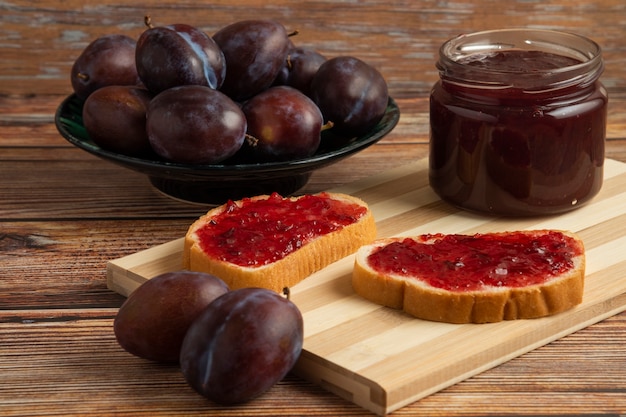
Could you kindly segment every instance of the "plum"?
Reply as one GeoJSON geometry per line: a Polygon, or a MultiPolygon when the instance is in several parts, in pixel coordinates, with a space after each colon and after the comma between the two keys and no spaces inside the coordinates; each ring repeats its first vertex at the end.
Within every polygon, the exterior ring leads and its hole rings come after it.
{"type": "Polygon", "coordinates": [[[320,66],[311,83],[311,97],[321,110],[325,120],[334,122],[333,131],[346,136],[358,136],[366,133],[376,126],[384,115],[388,104],[388,88],[385,80],[378,70],[358,58],[347,56],[339,56],[328,60],[320,66]]]}
{"type": "Polygon", "coordinates": [[[141,85],[135,63],[135,57],[136,41],[128,36],[119,34],[112,34],[99,37],[92,41],[80,54],[73,64],[70,78],[73,90],[77,97],[84,100],[94,91],[102,87],[110,85],[141,85]]]}
{"type": "Polygon", "coordinates": [[[152,96],[144,87],[130,86],[119,86],[115,85],[102,87],[88,96],[83,106],[82,114],[84,126],[90,139],[103,149],[130,156],[142,155],[151,149],[146,130],[146,113],[152,96]]]}
{"type": "Polygon", "coordinates": [[[137,70],[144,85],[151,91],[156,94],[170,88],[181,85],[201,85],[216,89],[222,85],[226,72],[224,55],[214,40],[201,30],[193,26],[181,23],[164,26],[152,26],[148,16],[145,21],[149,28],[143,32],[137,42],[135,59],[137,70]]]}
{"type": "Polygon", "coordinates": [[[153,150],[162,157],[173,162],[192,164],[213,164],[218,163],[234,155],[241,147],[245,139],[247,124],[245,117],[239,105],[222,93],[209,87],[196,85],[187,85],[170,88],[158,94],[151,102],[148,109],[146,122],[149,141],[153,150]]]}
{"type": "Polygon", "coordinates": [[[220,296],[228,292],[229,288],[221,279],[206,273],[181,270],[161,274],[145,282],[130,294],[119,310],[114,321],[114,332],[119,345],[133,355],[154,361],[165,362],[178,362],[182,343],[188,328],[204,309],[220,296]]]}
{"type": "Polygon", "coordinates": [[[227,405],[242,403],[259,396],[268,390],[291,370],[301,353],[303,341],[303,324],[301,312],[291,301],[271,290],[258,288],[244,288],[231,291],[219,297],[207,307],[189,328],[182,345],[180,359],[180,366],[186,380],[194,390],[217,403],[227,405]]]}
{"type": "Polygon", "coordinates": [[[247,133],[252,140],[242,148],[242,152],[249,161],[258,162],[283,161],[306,157],[313,155],[319,146],[321,138],[320,134],[323,127],[323,118],[319,109],[312,100],[296,89],[286,86],[275,86],[258,94],[246,102],[242,108],[248,124],[247,133]]]}
{"type": "Polygon", "coordinates": [[[313,48],[307,47],[294,47],[288,51],[287,59],[285,63],[274,82],[274,85],[286,85],[297,89],[310,97],[310,87],[313,78],[320,66],[327,60],[326,57],[313,48]]]}
{"type": "Polygon", "coordinates": [[[286,60],[288,48],[291,44],[285,28],[281,24],[271,20],[242,20],[225,26],[214,34],[213,38],[223,52],[226,62],[226,77],[220,90],[236,101],[243,101],[257,94],[271,86],[286,60]]]}

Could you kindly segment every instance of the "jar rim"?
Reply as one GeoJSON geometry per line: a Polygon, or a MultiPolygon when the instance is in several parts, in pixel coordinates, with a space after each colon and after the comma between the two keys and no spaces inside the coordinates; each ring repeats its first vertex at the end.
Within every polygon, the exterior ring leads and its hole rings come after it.
{"type": "Polygon", "coordinates": [[[589,85],[598,79],[604,68],[601,48],[598,43],[584,36],[568,32],[544,29],[533,29],[516,28],[489,30],[459,35],[444,42],[439,49],[439,60],[437,64],[441,77],[449,81],[470,85],[494,88],[506,88],[517,87],[531,90],[561,88],[573,85],[589,85]],[[547,52],[575,59],[581,62],[574,64],[551,69],[515,70],[505,70],[471,66],[458,61],[463,58],[474,55],[507,50],[518,50],[547,52]]]}

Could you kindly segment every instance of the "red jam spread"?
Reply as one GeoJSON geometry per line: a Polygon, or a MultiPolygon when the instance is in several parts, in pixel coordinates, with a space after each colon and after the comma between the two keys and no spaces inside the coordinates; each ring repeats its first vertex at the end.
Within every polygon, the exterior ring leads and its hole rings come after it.
{"type": "Polygon", "coordinates": [[[430,149],[430,183],[435,192],[443,199],[457,206],[475,211],[501,215],[533,215],[565,212],[580,206],[598,193],[602,185],[607,105],[606,91],[599,81],[562,87],[539,85],[535,88],[516,86],[517,80],[536,72],[546,73],[555,68],[572,67],[582,62],[572,58],[541,51],[505,50],[497,52],[467,56],[460,61],[473,78],[481,76],[480,84],[473,80],[451,81],[444,76],[432,89],[430,101],[431,132],[430,149]]]}
{"type": "Polygon", "coordinates": [[[275,193],[263,200],[242,199],[241,206],[229,201],[225,210],[196,231],[202,250],[211,257],[246,267],[258,267],[280,260],[318,237],[339,230],[346,226],[357,222],[368,211],[365,207],[352,203],[330,198],[327,194],[305,195],[294,200],[282,197],[275,193]]]}
{"type": "Polygon", "coordinates": [[[383,246],[368,256],[368,263],[373,269],[384,274],[394,274],[422,280],[434,287],[452,291],[471,291],[484,289],[488,287],[522,287],[542,283],[573,268],[573,258],[581,255],[580,248],[570,237],[555,231],[539,235],[531,235],[523,233],[509,233],[505,235],[425,235],[416,240],[408,238],[383,246]],[[435,243],[424,243],[433,238],[435,243]]]}

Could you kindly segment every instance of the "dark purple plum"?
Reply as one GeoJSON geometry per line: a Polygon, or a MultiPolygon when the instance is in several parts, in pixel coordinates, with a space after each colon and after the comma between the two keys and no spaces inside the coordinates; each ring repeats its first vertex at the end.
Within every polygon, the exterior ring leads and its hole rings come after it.
{"type": "Polygon", "coordinates": [[[117,34],[100,36],[87,45],[73,64],[71,71],[71,83],[76,96],[84,100],[94,91],[102,87],[110,85],[137,85],[141,84],[135,64],[135,57],[136,41],[128,36],[117,34]]]}
{"type": "Polygon", "coordinates": [[[281,24],[271,20],[243,20],[231,24],[224,27],[214,34],[213,38],[223,52],[226,62],[226,77],[220,90],[236,101],[242,101],[255,95],[271,86],[285,62],[288,49],[291,43],[285,28],[281,24]]]}
{"type": "Polygon", "coordinates": [[[242,109],[246,117],[248,126],[247,133],[252,139],[246,142],[242,148],[243,157],[252,162],[261,162],[284,161],[307,157],[313,155],[319,146],[321,138],[320,134],[323,126],[323,117],[319,109],[312,100],[302,93],[294,88],[286,86],[274,86],[254,96],[243,105],[242,109]]]}
{"type": "Polygon", "coordinates": [[[226,72],[224,55],[214,40],[201,30],[195,27],[185,24],[176,24],[152,27],[147,19],[148,29],[144,31],[137,42],[136,53],[136,66],[140,77],[145,86],[155,94],[173,87],[183,85],[203,85],[217,90],[222,85],[226,72]]]}
{"type": "Polygon", "coordinates": [[[366,133],[376,126],[385,113],[388,102],[388,88],[385,80],[377,69],[357,58],[348,56],[340,56],[328,60],[320,66],[311,83],[311,97],[321,110],[325,120],[334,122],[333,132],[346,136],[358,136],[366,133]]]}
{"type": "Polygon", "coordinates": [[[245,117],[239,105],[219,91],[205,86],[187,85],[171,88],[160,93],[151,101],[147,114],[147,132],[152,149],[160,156],[170,161],[189,164],[213,164],[218,163],[234,155],[241,147],[245,139],[247,124],[245,117]]]}
{"type": "Polygon", "coordinates": [[[90,139],[103,149],[130,156],[139,155],[151,150],[146,130],[146,113],[152,96],[145,88],[134,86],[114,86],[103,87],[95,91],[87,97],[82,110],[83,123],[90,139]]]}
{"type": "Polygon", "coordinates": [[[231,291],[221,296],[211,303],[191,325],[184,339],[181,350],[180,363],[182,372],[187,382],[199,393],[217,403],[226,405],[242,403],[259,396],[268,390],[291,370],[301,353],[303,341],[303,324],[301,312],[292,302],[271,290],[256,288],[244,288],[231,291]]]}
{"type": "Polygon", "coordinates": [[[119,310],[114,321],[114,332],[119,345],[128,352],[141,358],[162,362],[178,362],[182,343],[186,333],[191,324],[211,302],[229,291],[228,286],[221,279],[206,273],[180,270],[161,274],[145,282],[132,292],[119,310]]]}
{"type": "Polygon", "coordinates": [[[309,47],[295,47],[289,50],[285,64],[274,81],[274,85],[286,85],[297,89],[309,97],[310,89],[312,79],[321,65],[326,61],[326,57],[314,49],[309,47]]]}

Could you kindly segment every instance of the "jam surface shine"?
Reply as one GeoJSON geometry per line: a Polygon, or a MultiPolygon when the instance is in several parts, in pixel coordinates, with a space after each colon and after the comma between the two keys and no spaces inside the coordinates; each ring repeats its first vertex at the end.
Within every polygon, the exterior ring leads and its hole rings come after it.
{"type": "MultiPolygon", "coordinates": [[[[602,186],[607,105],[606,91],[599,81],[587,86],[574,85],[566,88],[529,91],[514,86],[515,77],[522,72],[540,71],[577,63],[575,59],[544,52],[512,51],[481,55],[465,62],[469,67],[495,69],[511,78],[511,87],[483,88],[441,80],[433,87],[430,100],[431,129],[430,152],[430,181],[433,188],[441,198],[455,205],[475,211],[506,215],[550,214],[568,211],[581,205],[595,196],[602,186]]],[[[489,82],[489,74],[485,74],[485,82],[489,82]]]]}
{"type": "Polygon", "coordinates": [[[408,238],[380,247],[368,256],[368,263],[373,269],[381,273],[398,275],[421,280],[435,287],[446,290],[460,292],[480,290],[491,287],[520,287],[542,283],[571,269],[574,265],[573,260],[582,253],[571,237],[555,231],[537,236],[521,233],[509,233],[500,236],[488,235],[425,235],[419,240],[408,238]],[[433,238],[435,243],[424,243],[433,238]]]}
{"type": "Polygon", "coordinates": [[[577,59],[561,55],[553,54],[549,54],[545,52],[529,50],[528,51],[516,50],[500,50],[488,53],[477,53],[461,59],[459,62],[474,67],[489,70],[505,71],[511,73],[525,73],[529,71],[540,71],[557,69],[578,64],[582,62],[577,59]]]}
{"type": "Polygon", "coordinates": [[[264,200],[243,199],[240,207],[232,201],[223,213],[217,215],[196,232],[203,251],[214,258],[247,267],[259,267],[280,260],[316,238],[357,222],[368,210],[364,207],[353,203],[332,199],[326,194],[306,195],[294,200],[282,197],[275,193],[264,200]]]}

